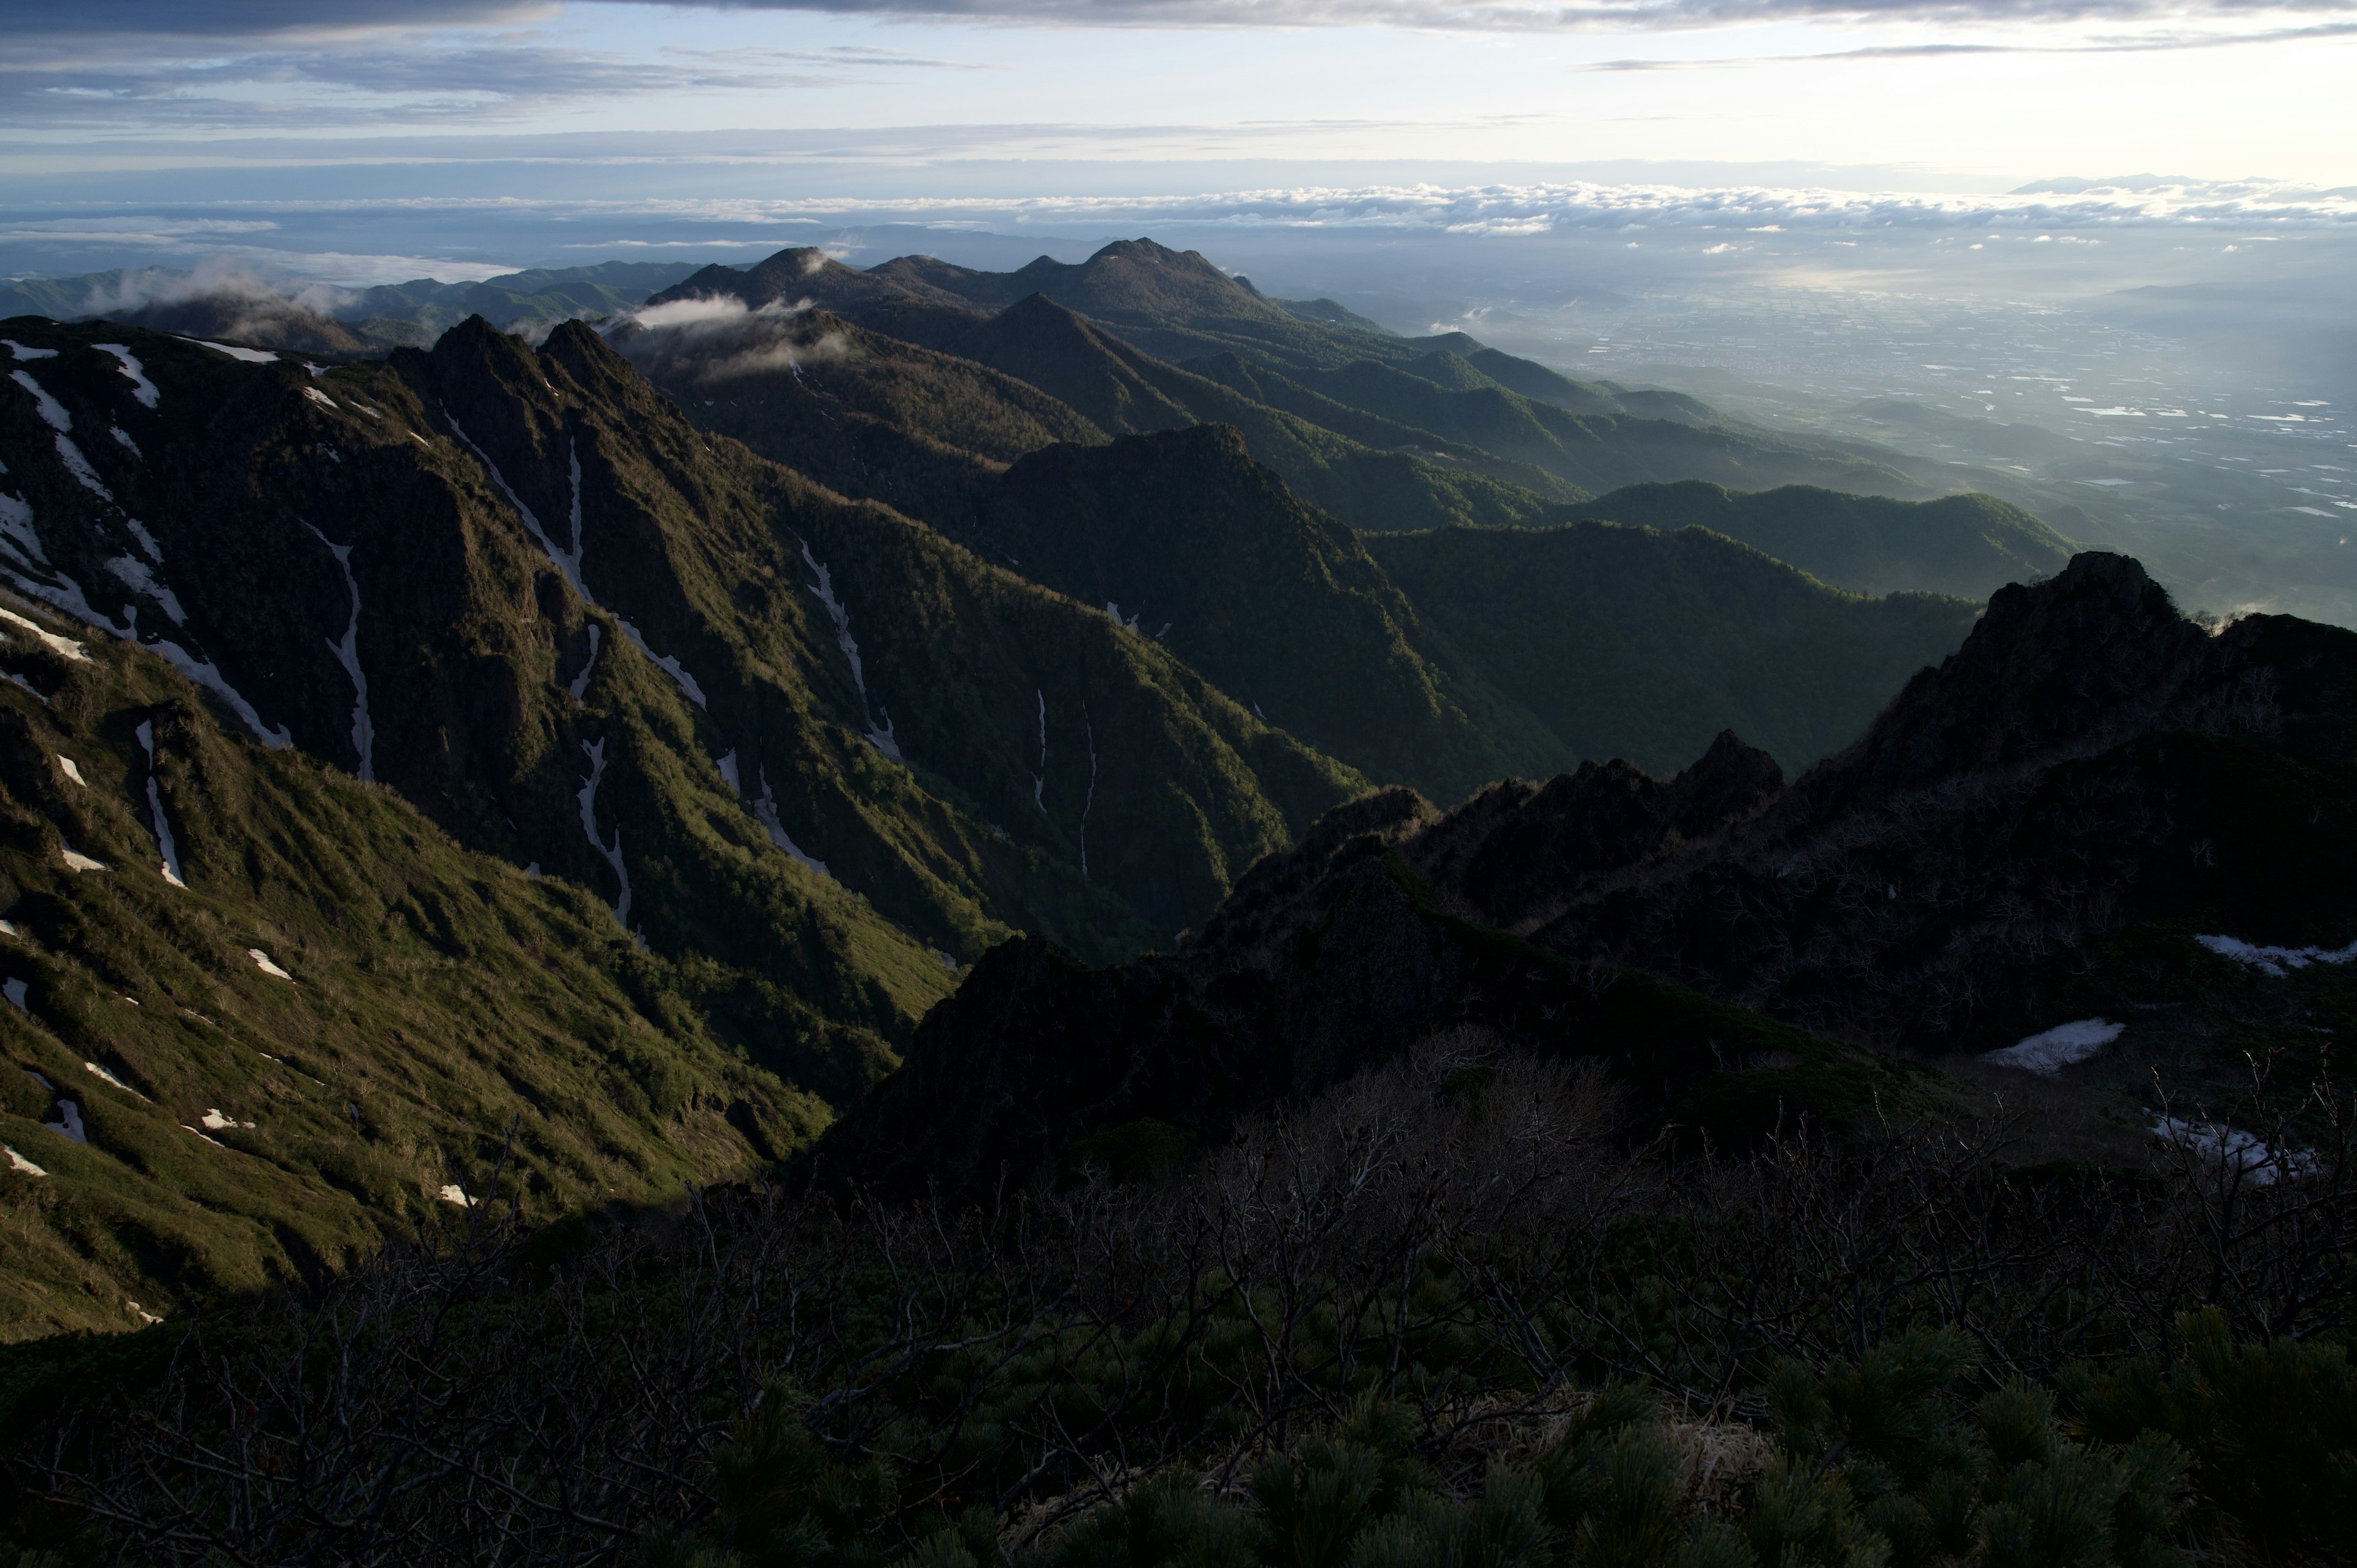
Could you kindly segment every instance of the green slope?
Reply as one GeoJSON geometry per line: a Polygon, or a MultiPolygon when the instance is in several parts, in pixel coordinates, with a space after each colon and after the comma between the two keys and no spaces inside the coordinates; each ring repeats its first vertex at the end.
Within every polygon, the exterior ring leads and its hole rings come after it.
{"type": "Polygon", "coordinates": [[[1668,530],[1701,526],[1735,538],[1835,585],[1869,594],[1920,590],[1982,598],[2006,583],[2050,575],[2067,564],[2072,545],[2028,511],[1986,495],[1969,494],[1913,502],[1796,486],[1742,495],[1702,481],[1631,486],[1598,497],[1579,510],[1596,518],[1668,530]]]}
{"type": "Polygon", "coordinates": [[[1201,917],[1236,868],[1356,786],[1352,774],[1271,729],[1103,615],[978,561],[880,506],[849,502],[691,424],[586,328],[562,327],[540,352],[477,323],[455,330],[433,351],[310,377],[286,360],[257,365],[116,328],[11,323],[59,352],[34,368],[79,431],[122,424],[142,455],[111,441],[87,448],[120,506],[100,501],[67,471],[21,387],[0,385],[0,450],[31,511],[47,564],[12,564],[21,587],[122,630],[166,631],[274,734],[356,770],[355,684],[338,650],[349,637],[366,682],[377,772],[468,845],[596,889],[658,953],[695,955],[707,1003],[766,1063],[835,1099],[858,1088],[843,1066],[885,1053],[955,981],[953,966],[1019,927],[1047,929],[1110,959],[1201,917]],[[128,341],[163,395],[150,411],[98,341],[128,341]],[[138,562],[124,508],[145,521],[161,555],[136,588],[109,561],[138,562]]]}
{"type": "Polygon", "coordinates": [[[611,1199],[648,1200],[783,1156],[825,1124],[826,1107],[753,1065],[694,999],[694,970],[637,950],[591,894],[463,848],[391,789],[224,728],[190,684],[158,660],[17,601],[5,607],[0,694],[0,968],[15,1005],[0,1005],[0,1135],[18,1156],[0,1169],[0,1339],[73,1328],[125,1329],[221,1294],[301,1283],[369,1255],[384,1238],[458,1211],[440,1197],[446,1185],[503,1194],[540,1219],[611,1199]],[[167,880],[155,824],[161,811],[183,886],[167,880]],[[72,1101],[86,1143],[63,1135],[58,1101],[72,1101]]]}
{"type": "Polygon", "coordinates": [[[1770,752],[1790,772],[1849,743],[1914,671],[1952,652],[1971,628],[1977,607],[1969,601],[1909,593],[1875,600],[1827,587],[1747,546],[1695,528],[1672,534],[1611,523],[1583,522],[1542,529],[1456,529],[1364,538],[1371,554],[1406,596],[1452,667],[1471,669],[1537,715],[1581,757],[1621,757],[1663,775],[1698,757],[1723,728],[1770,752]]]}
{"type": "Polygon", "coordinates": [[[1534,718],[1471,674],[1447,675],[1420,652],[1417,617],[1354,536],[1290,493],[1275,473],[1252,461],[1242,435],[1224,425],[1122,438],[1107,447],[1052,446],[1017,463],[986,499],[972,538],[1028,575],[1123,617],[1253,710],[1374,779],[1403,782],[1451,800],[1500,776],[1552,773],[1577,758],[1534,718]]]}

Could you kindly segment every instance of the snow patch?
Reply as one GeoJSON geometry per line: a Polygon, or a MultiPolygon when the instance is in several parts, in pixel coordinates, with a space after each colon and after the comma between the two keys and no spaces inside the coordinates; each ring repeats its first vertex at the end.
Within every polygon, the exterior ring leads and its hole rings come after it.
{"type": "Polygon", "coordinates": [[[78,446],[69,435],[59,432],[52,437],[61,461],[78,482],[106,502],[113,504],[115,499],[99,478],[78,446]]]}
{"type": "Polygon", "coordinates": [[[861,658],[851,629],[848,613],[833,588],[831,571],[816,560],[806,540],[801,544],[805,562],[819,579],[815,584],[805,585],[824,607],[834,626],[839,650],[845,655],[862,705],[862,718],[866,726],[865,738],[884,755],[897,761],[904,760],[887,710],[883,727],[877,727],[868,699],[861,658]]]}
{"type": "Polygon", "coordinates": [[[64,865],[70,870],[78,872],[105,872],[109,867],[97,860],[83,854],[68,845],[62,845],[61,857],[64,865]]]}
{"type": "Polygon", "coordinates": [[[823,875],[830,875],[825,863],[816,859],[800,849],[782,828],[777,806],[764,764],[759,775],[762,787],[761,796],[751,804],[757,820],[764,828],[773,843],[806,868],[823,875]]]}
{"type": "Polygon", "coordinates": [[[1125,620],[1116,601],[1107,600],[1106,612],[1115,625],[1134,630],[1138,628],[1138,615],[1135,612],[1125,620]]]}
{"type": "Polygon", "coordinates": [[[33,360],[58,357],[59,350],[29,347],[13,339],[0,338],[0,344],[5,344],[11,351],[14,357],[21,360],[33,360]]]}
{"type": "Polygon", "coordinates": [[[336,401],[315,387],[307,386],[301,389],[307,398],[322,406],[333,410],[340,407],[336,401]]]}
{"type": "Polygon", "coordinates": [[[155,769],[155,753],[152,722],[143,720],[134,732],[148,759],[149,768],[146,792],[161,858],[160,873],[169,885],[185,889],[187,886],[182,876],[175,843],[161,802],[159,783],[155,769]]]}
{"type": "MultiPolygon", "coordinates": [[[[568,463],[571,484],[570,519],[575,541],[570,552],[559,547],[533,510],[521,499],[483,449],[471,439],[444,405],[441,412],[460,441],[472,452],[525,523],[528,531],[583,601],[595,607],[604,607],[586,585],[582,567],[583,553],[581,472],[576,442],[568,441],[568,463]]],[[[708,707],[704,692],[677,658],[655,655],[633,624],[617,615],[617,624],[628,640],[678,683],[684,693],[700,707],[708,707]]]]}
{"type": "Polygon", "coordinates": [[[118,424],[110,425],[110,433],[116,442],[131,453],[135,459],[144,461],[144,455],[132,436],[118,424]]]}
{"type": "Polygon", "coordinates": [[[468,1208],[479,1206],[480,1200],[470,1196],[457,1183],[442,1185],[437,1195],[439,1200],[457,1207],[468,1208]]]}
{"type": "Polygon", "coordinates": [[[105,1068],[92,1061],[83,1062],[85,1069],[113,1087],[144,1100],[147,1098],[123,1081],[105,1068]]]}
{"type": "Polygon", "coordinates": [[[65,776],[79,786],[87,788],[87,782],[75,761],[59,754],[56,757],[65,776]]]}
{"type": "Polygon", "coordinates": [[[2150,1131],[2163,1141],[2185,1149],[2223,1172],[2247,1176],[2255,1185],[2269,1186],[2284,1176],[2308,1174],[2315,1165],[2313,1152],[2276,1150],[2254,1134],[2222,1124],[2163,1115],[2156,1119],[2150,1131]]]}
{"type": "Polygon", "coordinates": [[[185,676],[215,693],[231,708],[270,750],[284,749],[292,746],[291,731],[283,725],[274,730],[264,726],[256,710],[231,686],[211,662],[200,660],[175,643],[161,640],[146,645],[148,650],[167,660],[185,676]]]}
{"type": "Polygon", "coordinates": [[[2194,940],[2208,950],[2274,978],[2283,978],[2289,970],[2303,968],[2310,963],[2344,964],[2357,960],[2357,941],[2339,950],[2325,950],[2314,947],[2292,948],[2257,945],[2222,935],[2197,935],[2194,940]]]}
{"type": "Polygon", "coordinates": [[[1035,804],[1044,816],[1048,814],[1044,802],[1044,778],[1047,762],[1048,743],[1047,718],[1043,689],[1035,689],[1039,705],[1038,711],[1040,753],[1039,771],[1035,775],[1035,804]]]}
{"type": "Polygon", "coordinates": [[[182,340],[199,344],[242,362],[254,363],[274,362],[279,356],[274,352],[193,338],[185,338],[182,340]]]}
{"type": "Polygon", "coordinates": [[[1089,782],[1077,833],[1080,865],[1084,880],[1088,877],[1088,865],[1085,838],[1086,824],[1092,807],[1094,788],[1097,780],[1098,760],[1094,748],[1092,725],[1083,702],[1083,716],[1090,768],[1089,782]]]}
{"type": "Polygon", "coordinates": [[[612,909],[617,921],[628,929],[628,915],[631,900],[631,889],[622,854],[620,831],[618,823],[610,849],[602,840],[597,826],[594,800],[606,766],[604,738],[593,744],[586,741],[581,744],[592,765],[592,773],[577,794],[583,829],[591,844],[614,870],[619,885],[619,897],[612,909]]]}
{"type": "Polygon", "coordinates": [[[72,427],[70,415],[28,372],[19,370],[11,372],[11,379],[34,396],[39,416],[59,434],[69,434],[72,427]]]}
{"type": "Polygon", "coordinates": [[[242,1127],[250,1131],[256,1126],[252,1121],[240,1122],[224,1114],[216,1108],[209,1108],[199,1119],[201,1126],[209,1131],[234,1130],[242,1127]]]}
{"type": "Polygon", "coordinates": [[[1981,1059],[1992,1064],[2016,1068],[2053,1077],[2061,1068],[2092,1058],[2123,1033],[2126,1026],[2098,1018],[2065,1024],[2023,1039],[2012,1047],[1985,1053],[1981,1059]]]}
{"type": "Polygon", "coordinates": [[[161,556],[160,547],[151,532],[136,519],[127,517],[124,521],[127,529],[151,561],[160,564],[161,556]]]}
{"type": "Polygon", "coordinates": [[[58,1122],[42,1123],[73,1142],[86,1145],[88,1142],[87,1132],[76,1101],[67,1099],[59,1099],[55,1107],[59,1118],[58,1122]]]}
{"type": "Polygon", "coordinates": [[[291,981],[295,978],[286,971],[274,962],[264,950],[257,948],[250,948],[244,950],[250,959],[264,973],[285,980],[291,981]]]}
{"type": "Polygon", "coordinates": [[[11,1171],[38,1177],[48,1174],[44,1168],[24,1157],[11,1145],[0,1145],[0,1152],[5,1152],[11,1171]]]}
{"type": "Polygon", "coordinates": [[[0,542],[5,542],[29,564],[48,565],[46,554],[33,524],[34,514],[28,503],[14,496],[0,491],[0,542]]]}
{"type": "Polygon", "coordinates": [[[588,657],[582,669],[568,686],[569,694],[576,701],[582,701],[596,663],[601,635],[601,627],[595,620],[587,623],[587,633],[590,646],[588,657]]]}
{"type": "Polygon", "coordinates": [[[133,381],[135,400],[150,410],[156,408],[159,401],[159,391],[145,375],[141,362],[125,345],[108,343],[91,345],[97,350],[110,354],[117,360],[120,372],[133,381]]]}
{"type": "Polygon", "coordinates": [[[222,1144],[197,1128],[182,1122],[183,1130],[188,1131],[203,1141],[214,1146],[226,1149],[227,1145],[222,1144]]]}
{"type": "Polygon", "coordinates": [[[716,766],[732,792],[741,798],[743,794],[736,750],[731,750],[716,760],[716,766]]]}
{"type": "Polygon", "coordinates": [[[149,566],[128,555],[111,558],[104,563],[110,573],[130,588],[159,604],[175,625],[186,625],[185,610],[171,589],[156,581],[149,566]]]}
{"type": "Polygon", "coordinates": [[[27,983],[23,979],[9,979],[0,989],[0,994],[5,994],[7,1001],[23,1013],[29,1014],[27,983]]]}
{"type": "Polygon", "coordinates": [[[138,1302],[126,1300],[125,1305],[129,1310],[142,1320],[144,1325],[151,1326],[161,1323],[166,1320],[161,1316],[148,1312],[138,1302]]]}
{"type": "Polygon", "coordinates": [[[355,693],[351,737],[359,761],[358,777],[364,780],[373,780],[373,727],[369,710],[367,682],[358,654],[358,634],[361,598],[350,562],[352,547],[331,542],[315,525],[305,523],[335,557],[346,580],[352,605],[347,628],[340,641],[327,644],[351,680],[355,693]]]}

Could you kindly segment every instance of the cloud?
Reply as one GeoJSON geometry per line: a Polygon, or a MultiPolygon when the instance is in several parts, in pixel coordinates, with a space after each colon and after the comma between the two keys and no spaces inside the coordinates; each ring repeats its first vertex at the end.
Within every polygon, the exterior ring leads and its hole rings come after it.
{"type": "Polygon", "coordinates": [[[1482,31],[1555,31],[1618,28],[1666,30],[1804,18],[1881,21],[1908,20],[1954,24],[2212,18],[2237,22],[2255,15],[2333,16],[2357,14],[2353,0],[672,0],[706,9],[821,11],[856,15],[907,15],[1067,26],[1386,27],[1482,31]]]}
{"type": "Polygon", "coordinates": [[[813,329],[807,299],[789,307],[776,303],[754,310],[735,297],[698,297],[670,302],[636,310],[608,331],[608,340],[651,379],[659,381],[685,379],[709,383],[839,358],[847,346],[841,331],[813,329]]]}
{"type": "Polygon", "coordinates": [[[1598,62],[1573,69],[1593,72],[1686,70],[1792,63],[1857,61],[1986,56],[2109,54],[2169,52],[2261,44],[2319,40],[2357,35],[2357,19],[2300,27],[2230,32],[2167,30],[2144,36],[2097,38],[2070,42],[1934,42],[1872,47],[1807,54],[1733,56],[1705,59],[1631,59],[1598,62]]]}

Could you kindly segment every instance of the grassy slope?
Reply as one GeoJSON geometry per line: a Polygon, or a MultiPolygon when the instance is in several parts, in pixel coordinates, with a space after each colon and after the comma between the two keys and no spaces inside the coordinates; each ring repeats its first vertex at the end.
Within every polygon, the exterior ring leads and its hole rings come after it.
{"type": "Polygon", "coordinates": [[[1651,771],[1667,773],[1699,757],[1719,729],[1730,727],[1792,770],[1848,743],[1913,671],[1951,652],[1970,628],[1976,607],[1969,602],[1913,594],[1876,600],[1831,589],[1737,542],[1695,529],[1670,534],[1597,521],[1544,529],[1458,529],[1365,538],[1372,555],[1405,593],[1440,647],[1537,714],[1583,757],[1624,756],[1651,771]]]}
{"type": "Polygon", "coordinates": [[[0,664],[35,687],[0,686],[0,879],[9,901],[0,973],[26,983],[23,1006],[1,1006],[0,1136],[47,1176],[0,1170],[0,1337],[137,1326],[137,1308],[165,1316],[208,1295],[299,1281],[372,1251],[380,1238],[448,1212],[436,1196],[447,1182],[483,1190],[514,1129],[505,1191],[540,1217],[615,1197],[645,1200],[787,1154],[825,1124],[827,1110],[728,1048],[692,1002],[681,970],[634,947],[591,895],[462,848],[392,790],[229,730],[161,660],[41,615],[85,655],[62,659],[10,623],[0,664]],[[167,882],[149,822],[152,778],[176,843],[186,888],[167,882]],[[87,1146],[38,1125],[59,1098],[74,1100],[89,1132],[87,1146]],[[61,858],[66,845],[108,867],[76,873],[61,858]],[[271,977],[246,955],[258,947],[294,978],[271,977]],[[133,732],[145,721],[156,746],[153,768],[133,732]]]}
{"type": "Polygon", "coordinates": [[[1580,510],[1598,519],[1669,530],[1698,525],[1735,538],[1839,587],[1869,594],[1920,590],[1982,598],[2007,582],[2050,575],[2067,564],[2072,544],[2028,511],[1989,496],[1973,494],[1911,502],[1797,486],[1742,495],[1697,479],[1676,483],[1636,485],[1599,496],[1580,510]]]}
{"type": "Polygon", "coordinates": [[[1552,772],[1577,760],[1536,719],[1474,678],[1448,676],[1420,652],[1417,617],[1355,537],[1291,494],[1275,473],[1251,461],[1241,435],[1221,425],[1121,438],[1108,447],[1052,446],[1014,466],[984,507],[975,542],[1019,563],[1021,571],[1087,602],[1118,604],[1123,613],[1231,695],[1373,779],[1404,782],[1450,800],[1499,776],[1552,772]]]}

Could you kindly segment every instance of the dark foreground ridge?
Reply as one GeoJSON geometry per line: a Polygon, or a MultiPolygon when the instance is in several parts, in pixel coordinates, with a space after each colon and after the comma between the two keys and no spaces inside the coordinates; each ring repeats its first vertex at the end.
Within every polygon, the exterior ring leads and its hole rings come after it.
{"type": "Polygon", "coordinates": [[[1728,735],[1674,779],[1595,763],[1541,786],[1508,780],[1444,814],[1406,790],[1383,791],[1335,810],[1295,846],[1260,862],[1179,954],[1090,971],[1035,936],[996,950],[920,1027],[906,1061],[821,1140],[823,1166],[888,1189],[975,1192],[1068,1159],[1093,1135],[1150,1120],[1215,1144],[1242,1115],[1320,1090],[1446,1028],[1474,1025],[1550,1057],[1599,1059],[1653,1108],[1728,1137],[1803,1111],[1837,1122],[1861,1115],[1877,1092],[1921,1094],[1924,1081],[1898,1057],[1988,1048],[2124,1001],[2093,971],[2130,933],[2166,936],[2184,963],[2201,959],[2190,935],[2225,931],[2261,943],[2340,943],[2357,932],[2357,891],[2348,884],[2357,635],[2282,618],[2250,617],[2217,634],[2179,616],[2133,560],[2083,553],[2050,582],[2001,591],[1961,651],[1918,676],[1857,744],[1787,787],[1772,761],[1728,735]]]}

